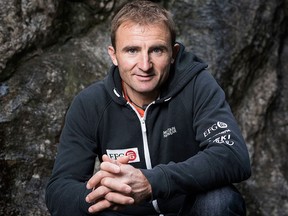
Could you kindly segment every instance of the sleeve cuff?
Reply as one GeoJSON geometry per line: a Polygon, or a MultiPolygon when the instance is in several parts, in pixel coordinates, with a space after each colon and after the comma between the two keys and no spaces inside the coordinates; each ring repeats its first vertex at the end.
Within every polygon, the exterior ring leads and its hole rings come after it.
{"type": "Polygon", "coordinates": [[[152,169],[141,169],[142,172],[149,182],[151,186],[152,190],[152,200],[162,198],[160,199],[165,199],[169,197],[170,191],[169,182],[168,184],[168,179],[163,169],[158,165],[152,169]]]}

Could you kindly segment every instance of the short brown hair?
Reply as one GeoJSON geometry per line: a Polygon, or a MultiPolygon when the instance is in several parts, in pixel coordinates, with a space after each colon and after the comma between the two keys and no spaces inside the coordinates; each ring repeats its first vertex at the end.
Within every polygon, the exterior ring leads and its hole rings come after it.
{"type": "Polygon", "coordinates": [[[138,0],[127,3],[120,10],[114,17],[111,23],[111,41],[112,45],[116,50],[116,32],[120,25],[126,21],[131,21],[141,25],[151,24],[155,23],[164,22],[167,26],[170,32],[171,36],[171,40],[172,46],[175,44],[176,36],[175,24],[172,18],[171,13],[164,8],[158,4],[150,1],[144,0],[138,0]]]}

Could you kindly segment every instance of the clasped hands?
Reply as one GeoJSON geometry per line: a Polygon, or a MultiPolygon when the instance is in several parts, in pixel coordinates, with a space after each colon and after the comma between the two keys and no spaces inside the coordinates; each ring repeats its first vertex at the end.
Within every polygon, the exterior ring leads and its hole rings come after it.
{"type": "Polygon", "coordinates": [[[89,207],[88,211],[91,213],[96,213],[102,211],[106,209],[110,209],[116,211],[122,207],[126,205],[130,205],[137,204],[143,201],[151,198],[152,189],[150,184],[146,178],[141,171],[128,164],[129,160],[128,156],[119,157],[117,160],[110,159],[107,155],[103,155],[102,158],[103,161],[100,165],[100,170],[91,177],[87,183],[86,188],[89,189],[94,189],[86,197],[86,202],[94,204],[89,207]]]}

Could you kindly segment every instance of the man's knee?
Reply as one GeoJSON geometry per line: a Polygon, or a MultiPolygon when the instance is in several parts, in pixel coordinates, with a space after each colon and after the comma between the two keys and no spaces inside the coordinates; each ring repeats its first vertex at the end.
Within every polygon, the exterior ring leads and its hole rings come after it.
{"type": "Polygon", "coordinates": [[[234,186],[228,186],[221,188],[217,189],[200,194],[195,197],[190,197],[188,196],[184,203],[182,210],[180,215],[191,215],[195,216],[199,215],[204,216],[216,216],[235,215],[242,216],[246,215],[246,211],[245,202],[242,196],[234,186]]]}

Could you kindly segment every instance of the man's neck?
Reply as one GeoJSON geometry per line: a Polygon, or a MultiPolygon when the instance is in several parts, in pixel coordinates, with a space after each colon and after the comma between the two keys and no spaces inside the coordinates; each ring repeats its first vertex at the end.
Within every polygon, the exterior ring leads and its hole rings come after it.
{"type": "Polygon", "coordinates": [[[124,83],[122,83],[123,90],[125,95],[129,100],[131,103],[140,108],[144,108],[152,102],[156,100],[159,95],[159,93],[155,91],[155,94],[153,91],[153,94],[149,93],[145,94],[141,94],[136,92],[130,91],[126,87],[124,83]]]}

